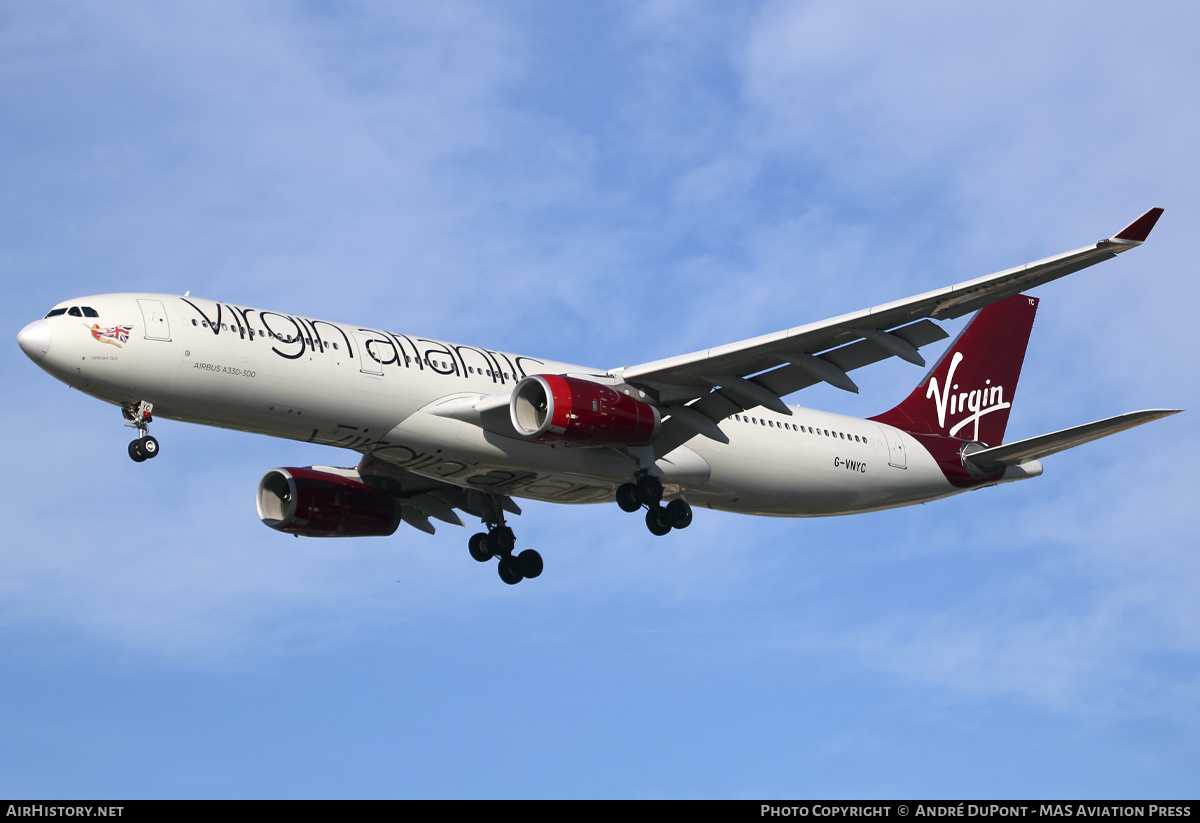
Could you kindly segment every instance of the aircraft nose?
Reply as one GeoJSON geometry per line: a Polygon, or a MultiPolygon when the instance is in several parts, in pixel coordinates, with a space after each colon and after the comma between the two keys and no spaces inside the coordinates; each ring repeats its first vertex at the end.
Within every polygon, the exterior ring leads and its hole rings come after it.
{"type": "Polygon", "coordinates": [[[20,346],[27,356],[31,358],[35,363],[39,363],[47,356],[51,343],[51,331],[49,322],[43,318],[28,325],[20,331],[17,337],[20,346]]]}

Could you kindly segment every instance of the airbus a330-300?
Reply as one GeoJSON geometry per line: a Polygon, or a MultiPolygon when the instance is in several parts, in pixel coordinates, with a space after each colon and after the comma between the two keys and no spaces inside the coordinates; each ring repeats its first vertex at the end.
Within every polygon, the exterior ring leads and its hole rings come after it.
{"type": "Polygon", "coordinates": [[[1112,237],[1067,253],[874,308],[686,355],[630,366],[600,369],[190,297],[158,294],[108,294],[64,301],[18,333],[19,345],[37,365],[68,385],[119,407],[137,435],[127,452],[138,463],[158,456],[159,443],[148,431],[155,416],[346,448],[361,455],[355,467],[278,468],[265,473],[256,492],[258,514],[267,527],[296,536],[391,536],[402,522],[432,534],[435,520],[463,526],[460,511],[485,525],[468,542],[470,555],[482,563],[498,558],[499,576],[510,585],[541,574],[544,560],[534,548],[518,551],[505,515],[521,513],[513,498],[580,504],[614,501],[627,512],[645,511],[645,525],[657,536],[690,526],[695,507],[756,515],[800,517],[862,513],[917,503],[1042,474],[1041,457],[1177,412],[1169,408],[1138,411],[1007,444],[1004,436],[1038,301],[1022,292],[1126,252],[1144,242],[1163,210],[1153,208],[1112,237]],[[924,367],[919,349],[949,336],[934,321],[956,318],[978,312],[912,393],[891,410],[865,420],[788,405],[782,398],[820,382],[857,393],[850,371],[893,356],[924,367]]]}

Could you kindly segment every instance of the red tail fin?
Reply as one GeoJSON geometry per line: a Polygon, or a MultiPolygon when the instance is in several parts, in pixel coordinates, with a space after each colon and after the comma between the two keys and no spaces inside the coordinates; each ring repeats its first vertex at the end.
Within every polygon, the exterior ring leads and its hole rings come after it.
{"type": "Polygon", "coordinates": [[[872,419],[912,433],[938,434],[995,446],[1002,442],[1039,299],[1022,295],[1015,295],[982,309],[962,332],[918,387],[898,406],[872,419]]]}

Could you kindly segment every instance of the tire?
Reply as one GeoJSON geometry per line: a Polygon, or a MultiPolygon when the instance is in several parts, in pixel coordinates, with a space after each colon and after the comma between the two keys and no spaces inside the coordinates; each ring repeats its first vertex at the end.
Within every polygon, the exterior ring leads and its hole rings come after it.
{"type": "Polygon", "coordinates": [[[666,512],[664,519],[671,524],[672,528],[677,529],[683,529],[688,527],[692,521],[692,510],[689,504],[685,501],[681,499],[676,499],[667,504],[665,508],[666,512]]]}
{"type": "Polygon", "coordinates": [[[515,563],[521,574],[524,578],[533,579],[538,577],[542,573],[544,566],[542,557],[536,550],[528,549],[516,556],[515,563]]]}
{"type": "Polygon", "coordinates": [[[666,510],[659,506],[653,506],[648,509],[646,516],[646,525],[650,532],[656,536],[663,536],[670,532],[672,527],[666,519],[666,510]]]}
{"type": "Polygon", "coordinates": [[[142,451],[141,440],[130,441],[128,448],[128,452],[131,459],[135,462],[140,463],[146,460],[146,454],[142,451]]]}
{"type": "Polygon", "coordinates": [[[641,508],[641,503],[638,498],[637,489],[635,485],[631,483],[625,483],[618,487],[616,493],[616,500],[618,505],[623,511],[631,513],[636,511],[641,508]]]}
{"type": "Polygon", "coordinates": [[[141,446],[141,450],[148,460],[157,456],[159,452],[159,445],[157,440],[151,436],[147,436],[140,440],[141,446]]]}
{"type": "Polygon", "coordinates": [[[645,475],[637,480],[636,485],[637,497],[641,503],[652,506],[656,505],[662,500],[663,492],[663,487],[661,482],[657,477],[650,475],[645,475]]]}
{"type": "Polygon", "coordinates": [[[490,535],[492,544],[497,553],[502,553],[511,551],[515,544],[515,536],[511,528],[504,526],[500,526],[493,530],[490,535]]]}
{"type": "Polygon", "coordinates": [[[477,533],[470,538],[468,545],[469,552],[472,558],[479,562],[489,562],[494,556],[488,545],[489,542],[487,533],[477,533]]]}
{"type": "Polygon", "coordinates": [[[498,565],[498,572],[500,577],[503,582],[509,585],[514,585],[520,582],[524,578],[517,567],[516,561],[511,557],[502,557],[498,565]]]}

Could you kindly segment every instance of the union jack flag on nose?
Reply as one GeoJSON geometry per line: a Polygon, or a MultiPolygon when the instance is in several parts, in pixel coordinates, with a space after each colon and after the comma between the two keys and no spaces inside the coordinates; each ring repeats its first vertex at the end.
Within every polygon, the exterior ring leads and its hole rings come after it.
{"type": "Polygon", "coordinates": [[[132,329],[132,325],[120,325],[103,329],[94,323],[89,329],[92,335],[97,341],[111,344],[120,347],[128,341],[132,329]]]}

